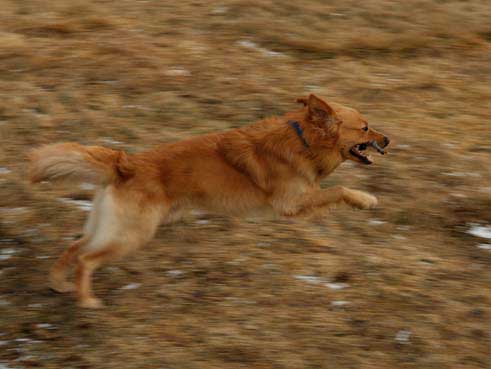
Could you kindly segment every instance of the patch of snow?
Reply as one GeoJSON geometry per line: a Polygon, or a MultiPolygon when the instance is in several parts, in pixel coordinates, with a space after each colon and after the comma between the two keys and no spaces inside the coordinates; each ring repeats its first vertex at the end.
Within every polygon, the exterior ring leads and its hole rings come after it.
{"type": "Polygon", "coordinates": [[[442,174],[446,176],[455,177],[481,177],[481,174],[476,172],[443,172],[442,174]]]}
{"type": "Polygon", "coordinates": [[[340,290],[349,287],[349,285],[345,283],[326,283],[325,286],[329,287],[331,289],[336,290],[340,290]]]}
{"type": "Polygon", "coordinates": [[[491,239],[491,226],[482,226],[474,224],[472,224],[470,229],[466,232],[474,236],[478,237],[491,239]]]}
{"type": "Polygon", "coordinates": [[[27,338],[18,338],[14,340],[17,342],[26,342],[26,343],[31,341],[31,339],[27,338]]]}
{"type": "Polygon", "coordinates": [[[9,214],[20,214],[28,212],[30,210],[26,207],[19,207],[9,208],[3,207],[5,208],[1,208],[1,211],[6,213],[9,214]]]}
{"type": "Polygon", "coordinates": [[[10,248],[0,249],[0,261],[6,260],[12,257],[12,255],[16,253],[17,251],[16,249],[10,248]]]}
{"type": "Polygon", "coordinates": [[[129,284],[124,286],[119,289],[125,290],[127,290],[138,289],[143,284],[139,283],[131,283],[129,284]]]}
{"type": "Polygon", "coordinates": [[[237,44],[243,47],[257,51],[266,56],[271,57],[281,57],[285,56],[285,54],[278,52],[273,51],[259,46],[254,42],[249,40],[241,40],[237,42],[237,44]]]}
{"type": "Polygon", "coordinates": [[[401,330],[396,333],[395,340],[400,343],[405,344],[409,343],[409,340],[411,335],[411,331],[407,330],[401,330]]]}
{"type": "Polygon", "coordinates": [[[43,306],[43,304],[39,303],[32,303],[34,304],[29,304],[28,307],[31,308],[39,308],[43,306]]]}
{"type": "Polygon", "coordinates": [[[409,226],[399,226],[395,228],[398,230],[403,231],[408,231],[412,228],[409,226]]]}
{"type": "Polygon", "coordinates": [[[370,219],[368,222],[369,226],[370,225],[376,226],[381,225],[386,223],[386,221],[383,221],[375,219],[370,219]]]}
{"type": "Polygon", "coordinates": [[[191,72],[184,68],[180,67],[176,67],[176,68],[169,69],[165,71],[164,72],[165,75],[170,76],[190,76],[191,74],[191,72]]]}
{"type": "Polygon", "coordinates": [[[92,203],[91,201],[83,200],[76,200],[68,198],[58,198],[58,200],[66,204],[75,206],[81,210],[86,211],[91,211],[92,209],[92,203]]]}
{"type": "Polygon", "coordinates": [[[199,219],[201,220],[197,220],[196,223],[199,224],[203,224],[201,225],[208,224],[211,222],[209,220],[205,219],[199,219]]]}
{"type": "Polygon", "coordinates": [[[184,272],[180,270],[169,270],[168,272],[167,270],[167,275],[171,277],[177,277],[183,274],[184,274],[184,272]]]}
{"type": "Polygon", "coordinates": [[[102,84],[111,85],[117,84],[120,82],[117,80],[99,80],[98,82],[102,84]]]}
{"type": "Polygon", "coordinates": [[[319,86],[315,85],[306,85],[305,88],[307,91],[312,92],[318,91],[320,88],[319,86]]]}
{"type": "Polygon", "coordinates": [[[395,146],[397,149],[406,150],[410,149],[411,147],[410,145],[406,144],[399,144],[395,146]]]}
{"type": "Polygon", "coordinates": [[[340,290],[348,287],[350,286],[346,283],[327,282],[326,280],[319,277],[314,276],[302,275],[295,275],[294,278],[308,283],[315,284],[323,284],[324,286],[329,288],[333,290],[340,290]]]}
{"type": "Polygon", "coordinates": [[[97,187],[94,184],[85,182],[79,185],[79,188],[83,190],[93,190],[97,187]]]}
{"type": "Polygon", "coordinates": [[[42,329],[55,329],[57,328],[53,325],[48,323],[40,323],[35,325],[37,326],[35,327],[42,329]]]}
{"type": "Polygon", "coordinates": [[[315,276],[299,275],[295,275],[294,277],[299,280],[314,284],[319,284],[323,282],[324,281],[320,278],[315,276]]]}
{"type": "Polygon", "coordinates": [[[251,48],[255,49],[258,48],[257,44],[251,41],[247,40],[241,40],[237,42],[239,45],[247,48],[251,48]]]}
{"type": "Polygon", "coordinates": [[[341,300],[331,301],[331,306],[336,307],[342,307],[350,304],[350,302],[348,301],[341,300]]]}
{"type": "Polygon", "coordinates": [[[477,247],[480,249],[487,250],[491,250],[491,244],[487,244],[481,243],[482,244],[478,244],[477,247]]]}
{"type": "Polygon", "coordinates": [[[206,212],[202,210],[198,209],[193,209],[192,211],[191,209],[191,214],[195,216],[202,216],[206,215],[206,212]]]}
{"type": "Polygon", "coordinates": [[[215,15],[224,14],[228,11],[228,8],[223,6],[217,6],[217,7],[211,10],[211,14],[217,14],[215,15]]]}
{"type": "Polygon", "coordinates": [[[45,255],[40,255],[35,257],[37,258],[35,259],[47,259],[51,258],[51,256],[45,255]]]}
{"type": "Polygon", "coordinates": [[[152,111],[152,108],[147,107],[142,105],[124,105],[121,107],[129,109],[138,109],[146,111],[152,111]]]}
{"type": "Polygon", "coordinates": [[[5,365],[7,364],[2,363],[0,363],[0,369],[16,369],[12,367],[10,366],[5,365]]]}
{"type": "Polygon", "coordinates": [[[11,169],[10,171],[9,169],[4,167],[0,167],[0,175],[3,175],[11,173],[11,169]]]}
{"type": "Polygon", "coordinates": [[[120,145],[124,143],[113,139],[109,137],[104,137],[106,138],[102,138],[101,141],[107,144],[112,145],[120,145]]]}
{"type": "Polygon", "coordinates": [[[407,237],[397,234],[393,235],[392,234],[392,238],[399,240],[407,240],[407,237]]]}

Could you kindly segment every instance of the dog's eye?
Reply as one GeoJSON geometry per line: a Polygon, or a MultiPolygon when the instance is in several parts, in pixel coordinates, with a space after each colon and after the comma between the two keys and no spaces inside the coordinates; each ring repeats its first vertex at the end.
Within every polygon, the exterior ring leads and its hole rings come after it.
{"type": "Polygon", "coordinates": [[[366,126],[361,129],[366,132],[367,130],[368,132],[368,126],[366,126]]]}

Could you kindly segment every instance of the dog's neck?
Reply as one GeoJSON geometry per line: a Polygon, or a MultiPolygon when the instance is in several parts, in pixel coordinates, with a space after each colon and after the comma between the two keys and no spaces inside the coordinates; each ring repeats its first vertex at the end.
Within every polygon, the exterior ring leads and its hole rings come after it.
{"type": "Polygon", "coordinates": [[[299,122],[294,120],[289,120],[287,123],[294,129],[296,133],[299,137],[305,148],[309,150],[310,146],[305,137],[303,131],[302,127],[301,127],[299,122]]]}

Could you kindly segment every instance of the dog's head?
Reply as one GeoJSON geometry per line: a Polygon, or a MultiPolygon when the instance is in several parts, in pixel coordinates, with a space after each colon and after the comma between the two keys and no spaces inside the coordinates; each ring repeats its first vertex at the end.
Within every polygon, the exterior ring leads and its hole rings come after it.
{"type": "Polygon", "coordinates": [[[334,143],[335,149],[339,151],[343,160],[350,160],[364,164],[372,164],[372,158],[363,152],[369,148],[372,148],[382,154],[386,154],[384,149],[390,142],[389,138],[378,132],[371,127],[363,116],[356,110],[334,103],[327,103],[316,96],[312,94],[307,98],[300,98],[296,101],[305,105],[306,109],[306,119],[318,129],[321,129],[324,133],[324,137],[329,140],[330,146],[334,143]]]}

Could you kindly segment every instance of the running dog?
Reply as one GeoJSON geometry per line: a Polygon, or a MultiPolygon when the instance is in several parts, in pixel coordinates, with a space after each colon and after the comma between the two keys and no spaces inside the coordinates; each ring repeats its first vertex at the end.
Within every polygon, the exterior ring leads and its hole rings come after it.
{"type": "Polygon", "coordinates": [[[163,144],[151,150],[131,155],[124,152],[97,146],[85,146],[75,143],[57,143],[36,148],[29,153],[30,165],[30,178],[32,182],[64,180],[72,183],[89,182],[97,186],[92,209],[84,228],[84,235],[70,246],[55,264],[50,273],[50,287],[59,292],[76,291],[80,307],[99,308],[103,304],[93,293],[91,280],[95,270],[103,264],[127,254],[141,247],[153,237],[159,224],[175,221],[185,209],[196,208],[227,214],[239,215],[254,212],[270,212],[289,217],[305,215],[343,203],[358,209],[370,209],[377,205],[377,198],[367,193],[339,186],[322,189],[319,183],[347,159],[365,165],[372,164],[372,158],[364,153],[370,147],[382,154],[390,139],[370,127],[365,118],[355,110],[332,102],[326,102],[312,94],[297,100],[303,107],[279,117],[272,117],[244,127],[224,132],[194,137],[180,142],[163,144]],[[66,279],[70,266],[76,266],[76,280],[75,285],[66,279]]]}

